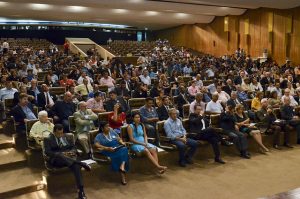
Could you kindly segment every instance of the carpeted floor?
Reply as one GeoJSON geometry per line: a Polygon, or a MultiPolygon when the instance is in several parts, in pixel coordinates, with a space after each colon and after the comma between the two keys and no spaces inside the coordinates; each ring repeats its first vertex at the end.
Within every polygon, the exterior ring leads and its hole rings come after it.
{"type": "MultiPolygon", "coordinates": [[[[118,184],[118,176],[114,176],[110,179],[101,180],[99,176],[91,181],[85,179],[86,183],[86,193],[89,199],[100,199],[104,198],[115,199],[162,199],[160,198],[174,199],[253,199],[278,193],[283,192],[300,187],[300,146],[291,150],[273,151],[268,155],[254,154],[252,160],[247,160],[234,156],[227,156],[224,158],[228,163],[224,165],[214,164],[211,160],[196,160],[195,164],[186,168],[180,168],[173,165],[164,176],[160,176],[150,173],[139,174],[139,173],[130,174],[128,179],[129,183],[126,187],[118,184]]],[[[64,188],[60,187],[49,195],[48,193],[38,192],[18,197],[18,199],[31,199],[55,198],[66,199],[75,198],[74,189],[64,188]]]]}

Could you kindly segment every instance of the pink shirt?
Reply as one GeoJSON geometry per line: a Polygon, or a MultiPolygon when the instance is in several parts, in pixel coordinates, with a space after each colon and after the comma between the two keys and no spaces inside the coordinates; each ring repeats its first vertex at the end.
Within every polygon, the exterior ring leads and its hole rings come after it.
{"type": "Polygon", "coordinates": [[[115,83],[114,79],[109,76],[106,80],[103,76],[100,80],[100,85],[106,85],[110,88],[114,87],[114,83],[115,83]]]}
{"type": "Polygon", "coordinates": [[[98,103],[94,98],[90,98],[86,103],[87,103],[87,108],[90,109],[99,109],[103,110],[104,109],[103,102],[101,99],[98,103]]]}
{"type": "Polygon", "coordinates": [[[191,96],[195,96],[196,94],[197,93],[201,91],[199,89],[198,86],[192,87],[194,86],[190,86],[188,89],[188,91],[191,96]]]}

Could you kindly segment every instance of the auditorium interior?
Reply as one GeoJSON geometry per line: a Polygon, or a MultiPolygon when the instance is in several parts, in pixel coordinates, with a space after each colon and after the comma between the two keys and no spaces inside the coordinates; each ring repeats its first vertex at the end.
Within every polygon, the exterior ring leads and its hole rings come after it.
{"type": "Polygon", "coordinates": [[[300,0],[108,0],[0,0],[0,199],[164,199],[300,199],[300,87],[300,0]]]}

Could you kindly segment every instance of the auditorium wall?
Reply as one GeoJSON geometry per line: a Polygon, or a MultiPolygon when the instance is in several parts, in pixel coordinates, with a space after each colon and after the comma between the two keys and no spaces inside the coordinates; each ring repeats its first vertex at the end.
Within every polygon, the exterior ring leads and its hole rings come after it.
{"type": "Polygon", "coordinates": [[[167,38],[172,44],[188,47],[200,51],[218,56],[226,54],[232,54],[239,47],[245,49],[248,54],[255,58],[262,56],[263,50],[268,49],[269,55],[273,57],[278,63],[283,64],[287,58],[296,64],[300,64],[300,7],[292,9],[286,10],[271,9],[263,8],[246,11],[242,16],[235,16],[217,17],[209,24],[202,24],[184,25],[169,29],[161,30],[154,33],[155,39],[162,38],[160,39],[167,38]]]}

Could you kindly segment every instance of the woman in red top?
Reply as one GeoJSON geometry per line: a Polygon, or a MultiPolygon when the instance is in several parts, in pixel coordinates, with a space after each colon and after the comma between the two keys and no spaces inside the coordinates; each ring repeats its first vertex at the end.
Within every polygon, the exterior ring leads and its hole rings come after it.
{"type": "Polygon", "coordinates": [[[125,124],[126,124],[126,114],[124,112],[120,112],[120,107],[119,103],[118,103],[114,105],[114,111],[108,115],[108,119],[109,125],[112,129],[114,129],[119,135],[121,131],[121,127],[125,124]]]}
{"type": "Polygon", "coordinates": [[[68,79],[67,75],[63,74],[62,77],[62,78],[59,83],[60,83],[61,88],[62,87],[65,87],[76,86],[73,80],[72,79],[68,79]]]}

